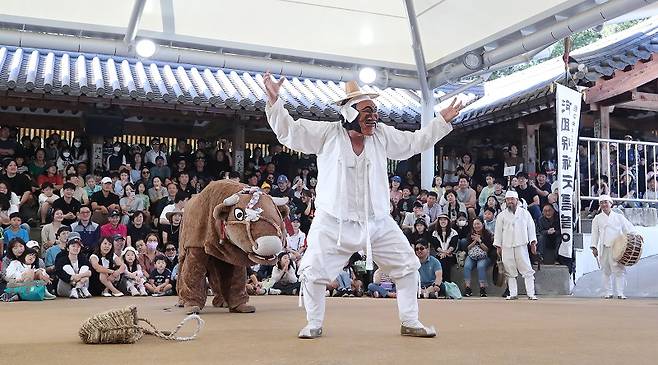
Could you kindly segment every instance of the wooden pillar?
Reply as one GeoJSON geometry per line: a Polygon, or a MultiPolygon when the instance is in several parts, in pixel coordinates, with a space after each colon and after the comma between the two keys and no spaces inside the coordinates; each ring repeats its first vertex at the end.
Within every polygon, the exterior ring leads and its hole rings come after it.
{"type": "Polygon", "coordinates": [[[233,144],[233,151],[234,155],[233,158],[234,166],[234,170],[243,175],[244,169],[244,164],[245,134],[245,125],[242,123],[237,123],[234,125],[233,144]]]}
{"type": "MultiPolygon", "coordinates": [[[[595,131],[595,134],[598,134],[599,138],[606,139],[610,139],[610,107],[606,106],[599,106],[599,118],[598,131],[595,131]]],[[[601,143],[600,149],[601,153],[601,156],[599,156],[601,163],[601,174],[605,174],[606,176],[610,177],[610,162],[609,143],[601,143]]]]}
{"type": "Polygon", "coordinates": [[[537,157],[537,145],[536,134],[539,129],[540,125],[538,124],[525,124],[524,127],[525,133],[525,137],[523,140],[524,162],[524,166],[526,166],[526,171],[529,173],[536,173],[537,157]]]}

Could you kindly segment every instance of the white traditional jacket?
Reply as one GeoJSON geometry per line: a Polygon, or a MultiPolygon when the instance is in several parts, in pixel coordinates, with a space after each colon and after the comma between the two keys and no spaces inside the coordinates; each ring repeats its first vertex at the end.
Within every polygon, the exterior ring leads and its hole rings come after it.
{"type": "Polygon", "coordinates": [[[611,211],[609,215],[602,212],[595,216],[592,222],[592,234],[590,247],[593,247],[600,251],[604,247],[611,247],[615,239],[622,234],[635,233],[636,229],[624,215],[614,211],[611,211]]]}
{"type": "Polygon", "coordinates": [[[511,248],[526,245],[533,241],[537,240],[534,220],[529,212],[518,205],[514,213],[507,209],[503,210],[497,215],[496,219],[494,239],[494,246],[506,248],[511,248]]]}
{"type": "Polygon", "coordinates": [[[373,136],[365,137],[363,156],[367,173],[350,174],[347,169],[356,167],[358,158],[354,152],[347,132],[340,122],[327,122],[302,119],[294,120],[284,107],[284,101],[279,98],[273,105],[267,104],[266,109],[267,119],[279,142],[291,149],[307,154],[317,154],[318,176],[316,190],[317,196],[315,202],[317,208],[341,220],[363,221],[365,216],[379,218],[389,216],[389,190],[387,168],[387,158],[395,160],[407,159],[434,146],[442,138],[452,131],[452,126],[439,115],[426,126],[415,132],[401,131],[382,123],[378,123],[373,136]],[[352,195],[356,189],[356,183],[365,189],[364,212],[356,212],[348,207],[348,199],[363,199],[352,195]],[[348,181],[348,176],[362,176],[364,181],[348,181]]]}

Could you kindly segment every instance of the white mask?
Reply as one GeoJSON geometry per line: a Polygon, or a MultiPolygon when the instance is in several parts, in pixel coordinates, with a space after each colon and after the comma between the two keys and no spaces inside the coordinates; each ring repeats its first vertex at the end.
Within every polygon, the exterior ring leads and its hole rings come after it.
{"type": "Polygon", "coordinates": [[[74,146],[77,148],[81,147],[81,142],[74,142],[74,146]]]}
{"type": "Polygon", "coordinates": [[[63,157],[68,158],[70,155],[70,153],[68,152],[64,152],[62,153],[63,157]]]}
{"type": "Polygon", "coordinates": [[[457,226],[461,227],[465,227],[467,225],[467,221],[462,220],[458,220],[457,222],[457,226]]]}

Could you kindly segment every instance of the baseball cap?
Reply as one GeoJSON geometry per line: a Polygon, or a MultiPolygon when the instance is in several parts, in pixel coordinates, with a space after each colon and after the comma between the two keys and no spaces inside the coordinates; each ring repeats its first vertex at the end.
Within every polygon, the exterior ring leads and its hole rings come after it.
{"type": "Polygon", "coordinates": [[[40,246],[38,242],[34,240],[30,240],[26,243],[26,247],[28,248],[35,249],[39,249],[40,246]]]}
{"type": "Polygon", "coordinates": [[[401,177],[396,175],[397,176],[394,176],[390,179],[393,181],[397,181],[395,182],[401,183],[402,180],[401,177]]]}
{"type": "Polygon", "coordinates": [[[104,177],[103,179],[102,177],[101,184],[112,183],[112,179],[109,177],[104,177]]]}
{"type": "Polygon", "coordinates": [[[72,242],[73,241],[77,240],[79,242],[81,241],[81,237],[79,233],[77,232],[71,232],[68,237],[67,240],[67,244],[72,242]]]}
{"type": "Polygon", "coordinates": [[[277,179],[277,184],[280,183],[284,182],[288,182],[288,178],[284,175],[280,175],[277,179]]]}
{"type": "Polygon", "coordinates": [[[118,210],[111,210],[109,214],[109,217],[120,216],[120,214],[118,210]]]}
{"type": "Polygon", "coordinates": [[[125,238],[120,234],[114,234],[112,237],[113,242],[114,241],[119,240],[125,240],[125,238]]]}

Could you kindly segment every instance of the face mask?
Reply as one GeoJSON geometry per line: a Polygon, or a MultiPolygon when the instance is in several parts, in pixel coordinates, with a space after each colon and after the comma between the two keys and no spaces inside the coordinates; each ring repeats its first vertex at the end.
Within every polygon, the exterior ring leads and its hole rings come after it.
{"type": "Polygon", "coordinates": [[[67,158],[71,155],[70,154],[69,152],[63,152],[63,157],[67,158]]]}
{"type": "Polygon", "coordinates": [[[457,226],[461,227],[465,227],[467,224],[467,222],[462,220],[458,220],[457,222],[457,226]]]}
{"type": "Polygon", "coordinates": [[[77,148],[81,147],[81,142],[74,142],[74,146],[77,148]]]}
{"type": "Polygon", "coordinates": [[[156,242],[147,242],[147,248],[152,251],[156,250],[158,245],[158,243],[156,242]]]}
{"type": "Polygon", "coordinates": [[[117,146],[115,148],[114,146],[114,151],[117,152],[119,152],[121,149],[121,147],[117,146]]]}

